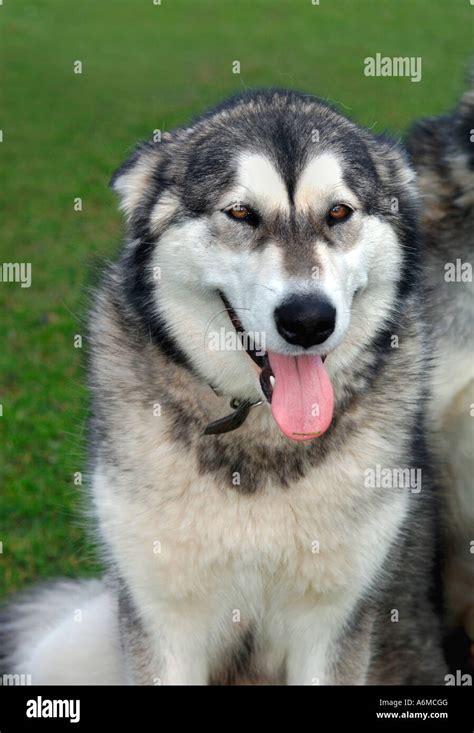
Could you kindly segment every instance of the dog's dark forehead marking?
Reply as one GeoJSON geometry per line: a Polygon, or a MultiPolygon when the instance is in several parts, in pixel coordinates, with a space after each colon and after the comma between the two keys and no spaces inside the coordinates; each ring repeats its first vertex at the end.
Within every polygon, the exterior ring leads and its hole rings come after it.
{"type": "Polygon", "coordinates": [[[314,277],[316,271],[321,272],[321,263],[317,260],[314,245],[316,241],[327,241],[327,237],[323,223],[309,213],[297,213],[292,206],[289,214],[278,212],[272,217],[261,236],[258,246],[265,246],[270,243],[280,249],[285,270],[289,276],[300,276],[307,280],[314,277]]]}
{"type": "Polygon", "coordinates": [[[183,188],[183,198],[188,209],[197,214],[213,212],[223,193],[238,183],[239,165],[245,156],[254,154],[268,160],[283,183],[290,206],[290,212],[273,214],[270,228],[268,220],[263,222],[263,230],[256,239],[261,247],[271,241],[280,246],[285,268],[289,275],[308,277],[322,266],[316,259],[314,246],[316,239],[325,239],[327,234],[321,220],[314,220],[308,208],[303,215],[295,207],[295,192],[302,174],[311,161],[325,154],[333,155],[340,165],[343,182],[348,186],[367,209],[373,206],[377,189],[377,173],[369,153],[364,131],[319,100],[292,92],[266,92],[244,97],[207,114],[197,122],[191,132],[191,148],[183,188]]]}
{"type": "Polygon", "coordinates": [[[191,149],[183,182],[185,201],[193,209],[204,211],[215,202],[216,196],[235,182],[238,156],[245,152],[256,153],[269,158],[284,182],[290,202],[292,203],[298,178],[311,158],[326,152],[332,152],[344,162],[344,170],[348,172],[348,182],[358,195],[370,199],[369,191],[376,183],[377,175],[365,143],[363,131],[321,101],[295,92],[265,92],[233,102],[201,117],[192,129],[190,141],[191,149]]]}

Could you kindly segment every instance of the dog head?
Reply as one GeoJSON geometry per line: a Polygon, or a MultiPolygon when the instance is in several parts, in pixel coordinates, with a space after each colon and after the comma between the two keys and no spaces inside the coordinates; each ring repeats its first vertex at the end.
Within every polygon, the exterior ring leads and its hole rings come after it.
{"type": "Polygon", "coordinates": [[[190,126],[165,135],[160,142],[143,144],[111,180],[128,220],[129,240],[123,261],[126,274],[127,295],[149,332],[165,351],[223,393],[242,399],[261,399],[260,367],[273,378],[265,391],[280,429],[291,439],[307,439],[323,433],[331,423],[334,398],[331,375],[348,368],[394,316],[395,305],[413,284],[416,267],[416,243],[414,239],[415,192],[412,172],[400,151],[389,141],[375,138],[319,100],[293,91],[269,91],[246,93],[200,117],[190,126]]]}

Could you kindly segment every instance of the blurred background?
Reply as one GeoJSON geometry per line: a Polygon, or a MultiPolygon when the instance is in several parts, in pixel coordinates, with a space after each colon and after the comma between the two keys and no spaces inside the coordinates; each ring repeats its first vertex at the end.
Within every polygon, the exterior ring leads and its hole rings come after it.
{"type": "Polygon", "coordinates": [[[182,123],[228,95],[259,86],[291,87],[312,93],[334,102],[344,113],[377,132],[387,130],[399,139],[414,119],[448,111],[464,88],[466,69],[473,52],[474,0],[319,0],[211,0],[6,0],[0,6],[1,51],[0,158],[1,237],[0,262],[32,263],[32,287],[23,289],[19,283],[0,282],[1,334],[0,359],[0,439],[0,597],[41,577],[87,575],[98,571],[98,562],[87,532],[83,508],[87,473],[86,459],[87,395],[85,388],[85,321],[89,289],[98,268],[98,258],[115,256],[124,230],[115,199],[107,186],[112,172],[128,156],[137,141],[182,123]],[[422,80],[414,84],[409,78],[365,77],[364,58],[378,54],[393,57],[422,57],[422,80]],[[75,336],[83,335],[83,348],[76,348],[75,336]],[[240,62],[240,74],[233,73],[235,60],[240,62]]]}

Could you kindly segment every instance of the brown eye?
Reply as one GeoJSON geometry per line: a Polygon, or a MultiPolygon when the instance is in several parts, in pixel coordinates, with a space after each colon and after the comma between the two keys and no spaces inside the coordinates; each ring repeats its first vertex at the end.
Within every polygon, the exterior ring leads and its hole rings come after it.
{"type": "Polygon", "coordinates": [[[240,220],[245,219],[250,213],[248,209],[245,206],[235,205],[227,212],[234,218],[240,220]]]}
{"type": "Polygon", "coordinates": [[[349,207],[343,204],[337,204],[330,209],[328,213],[328,223],[331,224],[339,222],[345,220],[349,218],[353,212],[349,207]]]}
{"type": "Polygon", "coordinates": [[[238,204],[234,204],[231,208],[226,210],[225,213],[231,218],[237,221],[243,221],[250,224],[255,225],[257,224],[257,216],[252,210],[245,206],[238,204]]]}

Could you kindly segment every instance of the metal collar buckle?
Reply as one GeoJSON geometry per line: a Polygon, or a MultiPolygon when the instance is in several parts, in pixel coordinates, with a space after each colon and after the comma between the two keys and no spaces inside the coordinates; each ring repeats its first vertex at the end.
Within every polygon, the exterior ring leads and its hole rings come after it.
{"type": "Polygon", "coordinates": [[[251,408],[256,407],[262,404],[265,400],[260,400],[253,402],[246,400],[241,401],[234,398],[230,400],[230,405],[235,412],[211,422],[207,425],[204,431],[205,435],[226,433],[234,430],[241,426],[247,418],[251,408]]]}

